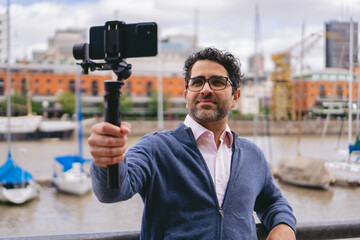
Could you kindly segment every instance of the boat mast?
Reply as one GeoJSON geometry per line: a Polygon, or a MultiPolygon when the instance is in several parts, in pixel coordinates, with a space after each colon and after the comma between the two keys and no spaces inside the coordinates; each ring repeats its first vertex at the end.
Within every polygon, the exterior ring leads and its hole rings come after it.
{"type": "Polygon", "coordinates": [[[305,22],[304,20],[302,24],[301,37],[301,41],[300,60],[300,67],[299,86],[298,103],[299,101],[298,108],[298,123],[297,142],[297,156],[300,157],[301,155],[300,145],[301,141],[302,123],[302,112],[303,96],[303,92],[302,88],[303,88],[302,84],[303,80],[303,66],[304,50],[304,46],[305,26],[305,22]]]}
{"type": "Polygon", "coordinates": [[[352,130],[352,93],[353,73],[353,21],[351,17],[350,19],[350,37],[349,56],[349,97],[348,116],[348,144],[351,144],[352,130]]]}
{"type": "Polygon", "coordinates": [[[82,136],[83,138],[82,127],[82,117],[81,98],[81,73],[80,69],[78,69],[76,75],[76,105],[78,128],[78,155],[82,157],[83,155],[82,136]]]}
{"type": "Polygon", "coordinates": [[[7,138],[8,152],[10,155],[11,149],[11,129],[10,131],[11,123],[11,102],[10,104],[11,96],[11,82],[10,63],[10,0],[7,0],[7,48],[7,138]]]}

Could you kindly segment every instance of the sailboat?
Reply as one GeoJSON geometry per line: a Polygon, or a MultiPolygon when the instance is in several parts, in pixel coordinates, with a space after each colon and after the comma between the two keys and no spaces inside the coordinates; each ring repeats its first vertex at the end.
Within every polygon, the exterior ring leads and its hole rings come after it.
{"type": "Polygon", "coordinates": [[[91,182],[89,174],[85,171],[84,166],[85,163],[90,163],[91,159],[87,159],[83,157],[82,150],[82,122],[81,99],[81,89],[80,74],[77,74],[77,100],[78,130],[78,155],[64,155],[55,157],[55,164],[53,184],[58,191],[71,194],[78,195],[82,195],[90,191],[91,187],[91,182]]]}
{"type": "Polygon", "coordinates": [[[26,202],[38,196],[40,188],[39,185],[34,182],[33,177],[30,173],[26,171],[16,164],[12,158],[11,149],[11,116],[10,91],[11,87],[10,74],[10,40],[9,36],[10,28],[9,20],[10,16],[10,3],[8,0],[8,10],[7,14],[8,20],[8,43],[7,47],[8,51],[7,76],[7,133],[8,153],[7,160],[0,168],[0,201],[10,202],[16,204],[21,204],[26,202]]]}
{"type": "MultiPolygon", "coordinates": [[[[0,132],[4,137],[7,132],[9,127],[12,135],[17,136],[17,138],[23,138],[25,139],[29,137],[33,137],[35,136],[38,129],[39,125],[42,120],[42,116],[36,115],[35,116],[32,112],[31,100],[29,94],[27,94],[26,99],[27,111],[27,115],[23,116],[12,116],[10,126],[7,125],[7,117],[0,117],[0,132]]],[[[26,67],[25,68],[25,74],[27,89],[28,91],[29,82],[28,71],[26,67]]]]}
{"type": "MultiPolygon", "coordinates": [[[[333,177],[330,171],[326,168],[324,160],[311,157],[306,157],[301,155],[300,151],[301,129],[302,113],[301,104],[300,102],[298,113],[298,123],[297,146],[297,151],[298,153],[296,157],[289,157],[281,160],[274,174],[279,180],[287,183],[299,186],[324,189],[329,189],[330,184],[333,180],[333,177]]],[[[300,58],[300,82],[303,78],[303,66],[304,46],[303,48],[304,40],[304,26],[303,24],[302,33],[301,49],[300,58]]]]}
{"type": "MultiPolygon", "coordinates": [[[[351,18],[350,23],[350,35],[349,60],[350,66],[349,73],[349,96],[348,119],[349,126],[348,129],[348,146],[347,159],[344,161],[330,161],[326,163],[326,167],[331,171],[335,179],[335,183],[346,183],[352,185],[360,185],[360,166],[359,161],[360,157],[358,156],[354,161],[352,158],[352,152],[360,152],[360,141],[359,134],[356,138],[355,144],[351,144],[352,132],[352,84],[354,76],[353,69],[353,22],[351,18]]],[[[356,121],[359,121],[358,116],[356,121]]],[[[359,105],[357,110],[359,112],[359,105]]]]}
{"type": "Polygon", "coordinates": [[[28,201],[37,197],[40,190],[40,186],[34,182],[33,177],[31,174],[16,164],[12,158],[11,154],[9,151],[7,160],[0,168],[0,201],[10,202],[16,204],[22,204],[28,201]]]}

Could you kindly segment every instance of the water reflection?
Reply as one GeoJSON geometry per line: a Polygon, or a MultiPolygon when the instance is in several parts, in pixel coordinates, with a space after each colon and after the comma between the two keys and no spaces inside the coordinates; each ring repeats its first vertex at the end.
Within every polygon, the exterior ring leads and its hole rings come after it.
{"type": "Polygon", "coordinates": [[[0,203],[0,229],[8,229],[12,233],[16,233],[17,229],[21,229],[29,223],[35,221],[37,217],[37,207],[39,204],[39,199],[37,198],[31,201],[21,205],[17,205],[9,203],[0,203]]]}
{"type": "MultiPolygon", "coordinates": [[[[59,193],[53,188],[43,187],[39,198],[20,206],[1,204],[0,209],[0,237],[64,234],[140,230],[143,205],[140,197],[136,195],[130,200],[113,204],[104,204],[99,202],[91,192],[83,196],[76,196],[59,193]]],[[[293,207],[295,215],[299,221],[309,221],[339,219],[359,218],[360,214],[359,200],[360,196],[360,188],[336,186],[331,186],[329,190],[322,190],[303,188],[277,182],[283,193],[293,207]]],[[[71,154],[76,152],[77,144],[75,140],[62,141],[30,142],[15,143],[12,147],[15,157],[20,148],[27,148],[26,159],[17,158],[20,165],[24,166],[37,177],[52,176],[54,156],[66,153],[71,154]]],[[[274,165],[284,157],[296,155],[296,137],[277,137],[271,138],[271,152],[266,150],[269,145],[258,136],[258,145],[263,148],[269,160],[272,159],[274,165]]],[[[323,144],[321,137],[313,137],[307,136],[302,139],[301,146],[303,155],[315,157],[330,158],[334,154],[331,146],[336,146],[337,136],[327,138],[327,143],[323,144]],[[321,149],[322,144],[326,149],[321,149]]],[[[0,142],[0,154],[6,156],[7,146],[5,142],[0,142]]],[[[84,140],[84,157],[90,157],[85,138],[84,140]]],[[[130,137],[129,141],[133,145],[139,138],[130,137]]],[[[339,145],[345,145],[346,140],[339,145]]],[[[0,155],[0,164],[2,164],[2,159],[0,155]]]]}

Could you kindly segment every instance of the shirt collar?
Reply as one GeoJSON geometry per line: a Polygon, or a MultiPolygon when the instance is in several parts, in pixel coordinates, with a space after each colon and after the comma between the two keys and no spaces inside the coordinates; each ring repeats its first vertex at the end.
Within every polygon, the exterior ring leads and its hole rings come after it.
{"type": "MultiPolygon", "coordinates": [[[[198,140],[200,136],[207,132],[209,132],[211,131],[207,129],[190,117],[190,115],[187,115],[184,121],[184,124],[188,127],[190,127],[192,131],[196,141],[198,140]]],[[[227,145],[230,148],[233,142],[233,136],[229,127],[228,124],[227,124],[225,129],[223,133],[221,134],[220,139],[224,139],[223,140],[227,145]]]]}

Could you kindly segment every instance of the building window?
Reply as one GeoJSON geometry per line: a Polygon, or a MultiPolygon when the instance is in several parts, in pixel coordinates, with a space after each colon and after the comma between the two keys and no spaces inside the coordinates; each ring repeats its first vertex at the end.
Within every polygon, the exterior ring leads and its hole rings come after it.
{"type": "Polygon", "coordinates": [[[0,78],[0,95],[4,95],[4,89],[5,85],[4,80],[3,78],[0,78]]]}
{"type": "Polygon", "coordinates": [[[148,81],[147,84],[147,88],[146,92],[147,96],[150,96],[151,95],[152,87],[152,82],[148,81]]]}
{"type": "Polygon", "coordinates": [[[51,80],[49,79],[47,79],[47,84],[51,84],[51,80]]]}
{"type": "Polygon", "coordinates": [[[59,79],[58,82],[58,84],[62,84],[62,79],[59,79]]]}
{"type": "Polygon", "coordinates": [[[47,95],[51,95],[51,90],[49,88],[47,91],[47,95]]]}
{"type": "Polygon", "coordinates": [[[337,88],[337,97],[338,99],[342,99],[343,94],[343,90],[341,85],[338,85],[337,88]]]}
{"type": "Polygon", "coordinates": [[[92,91],[91,89],[92,96],[97,96],[98,94],[98,82],[95,80],[93,80],[92,83],[92,91]]]}
{"type": "Polygon", "coordinates": [[[21,93],[25,95],[26,93],[26,80],[24,77],[21,81],[21,93]]]}
{"type": "Polygon", "coordinates": [[[75,82],[72,78],[69,82],[69,91],[73,93],[75,93],[75,82]]]}
{"type": "Polygon", "coordinates": [[[325,88],[323,84],[321,84],[320,87],[320,93],[319,94],[320,98],[325,98],[325,88]]]}
{"type": "Polygon", "coordinates": [[[39,79],[35,79],[35,83],[38,84],[39,83],[39,79]]]}
{"type": "Polygon", "coordinates": [[[131,82],[130,81],[126,81],[125,84],[125,92],[127,95],[131,95],[131,82]]]}

